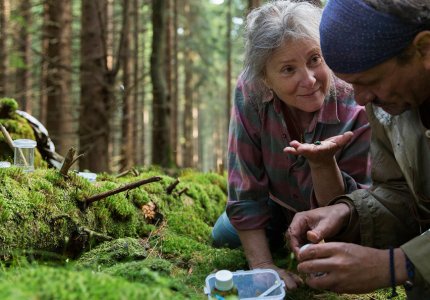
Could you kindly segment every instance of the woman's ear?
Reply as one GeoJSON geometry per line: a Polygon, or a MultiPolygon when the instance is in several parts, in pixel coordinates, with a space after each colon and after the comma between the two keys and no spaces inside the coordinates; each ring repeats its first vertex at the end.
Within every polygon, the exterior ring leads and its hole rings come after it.
{"type": "Polygon", "coordinates": [[[263,76],[262,81],[266,87],[270,90],[271,90],[271,87],[268,81],[266,76],[263,76]]]}
{"type": "Polygon", "coordinates": [[[427,31],[422,31],[416,35],[413,41],[413,46],[414,44],[418,52],[423,60],[425,67],[430,70],[430,31],[426,30],[427,31]]]}

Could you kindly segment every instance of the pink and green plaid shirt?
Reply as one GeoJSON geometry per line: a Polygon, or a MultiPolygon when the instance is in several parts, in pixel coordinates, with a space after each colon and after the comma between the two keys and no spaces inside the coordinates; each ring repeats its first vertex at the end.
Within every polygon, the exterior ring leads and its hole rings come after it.
{"type": "MultiPolygon", "coordinates": [[[[309,164],[303,156],[296,156],[282,152],[284,148],[289,145],[291,138],[283,114],[281,101],[276,97],[268,95],[263,99],[255,99],[252,93],[252,89],[239,78],[236,90],[229,131],[228,152],[228,187],[229,193],[227,207],[227,213],[232,224],[238,230],[264,229],[271,215],[267,204],[269,197],[283,202],[292,211],[303,211],[315,207],[311,174],[309,164]]],[[[367,188],[370,184],[370,139],[371,133],[364,108],[354,103],[352,87],[336,78],[334,84],[334,92],[327,96],[321,109],[315,116],[310,126],[304,135],[304,142],[311,143],[350,131],[354,133],[352,140],[341,150],[335,155],[345,183],[345,194],[360,188],[367,188]]]]}

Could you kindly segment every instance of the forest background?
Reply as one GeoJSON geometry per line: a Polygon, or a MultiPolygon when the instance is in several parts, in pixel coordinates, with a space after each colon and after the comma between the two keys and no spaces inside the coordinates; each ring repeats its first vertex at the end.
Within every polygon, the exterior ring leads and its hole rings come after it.
{"type": "Polygon", "coordinates": [[[16,98],[20,109],[32,114],[45,125],[58,153],[64,156],[71,147],[78,148],[78,153],[86,153],[79,159],[79,169],[97,172],[118,172],[139,165],[155,164],[164,167],[194,168],[203,171],[224,170],[229,116],[235,82],[242,66],[243,40],[243,21],[250,9],[265,1],[251,0],[21,0],[0,0],[0,97],[16,98]]]}

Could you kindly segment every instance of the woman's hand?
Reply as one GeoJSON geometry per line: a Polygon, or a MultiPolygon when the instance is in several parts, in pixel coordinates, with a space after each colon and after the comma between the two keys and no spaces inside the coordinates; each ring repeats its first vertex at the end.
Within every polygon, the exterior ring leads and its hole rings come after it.
{"type": "Polygon", "coordinates": [[[284,281],[286,289],[290,291],[295,289],[299,287],[299,286],[303,284],[303,280],[296,274],[289,272],[284,269],[278,267],[272,263],[266,263],[268,264],[263,264],[258,266],[258,268],[271,269],[277,272],[281,279],[284,281]]]}
{"type": "Polygon", "coordinates": [[[289,147],[284,148],[284,152],[295,155],[301,155],[307,158],[311,167],[315,167],[322,166],[333,163],[334,156],[336,152],[348,143],[351,139],[353,135],[352,131],[348,131],[341,135],[334,136],[322,141],[315,142],[315,144],[301,143],[295,140],[291,142],[289,147]]]}

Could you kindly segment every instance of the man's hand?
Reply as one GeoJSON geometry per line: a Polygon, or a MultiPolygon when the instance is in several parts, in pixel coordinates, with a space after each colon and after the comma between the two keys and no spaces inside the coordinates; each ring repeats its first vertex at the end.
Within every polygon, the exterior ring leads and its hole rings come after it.
{"type": "Polygon", "coordinates": [[[349,205],[342,203],[334,205],[297,213],[294,217],[288,229],[286,238],[290,241],[290,247],[297,256],[301,246],[310,242],[313,243],[317,243],[324,239],[334,236],[349,222],[350,210],[349,205]]]}
{"type": "MultiPolygon", "coordinates": [[[[306,283],[313,288],[320,289],[324,289],[339,293],[365,293],[373,291],[377,289],[390,286],[389,257],[389,251],[371,248],[349,243],[328,242],[328,243],[311,245],[304,250],[300,252],[297,258],[300,262],[298,265],[298,271],[308,274],[317,273],[326,273],[321,277],[312,276],[308,276],[306,283]]],[[[402,250],[399,248],[395,250],[399,269],[404,268],[404,263],[402,250]]],[[[400,271],[397,272],[400,276],[400,271]]]]}

